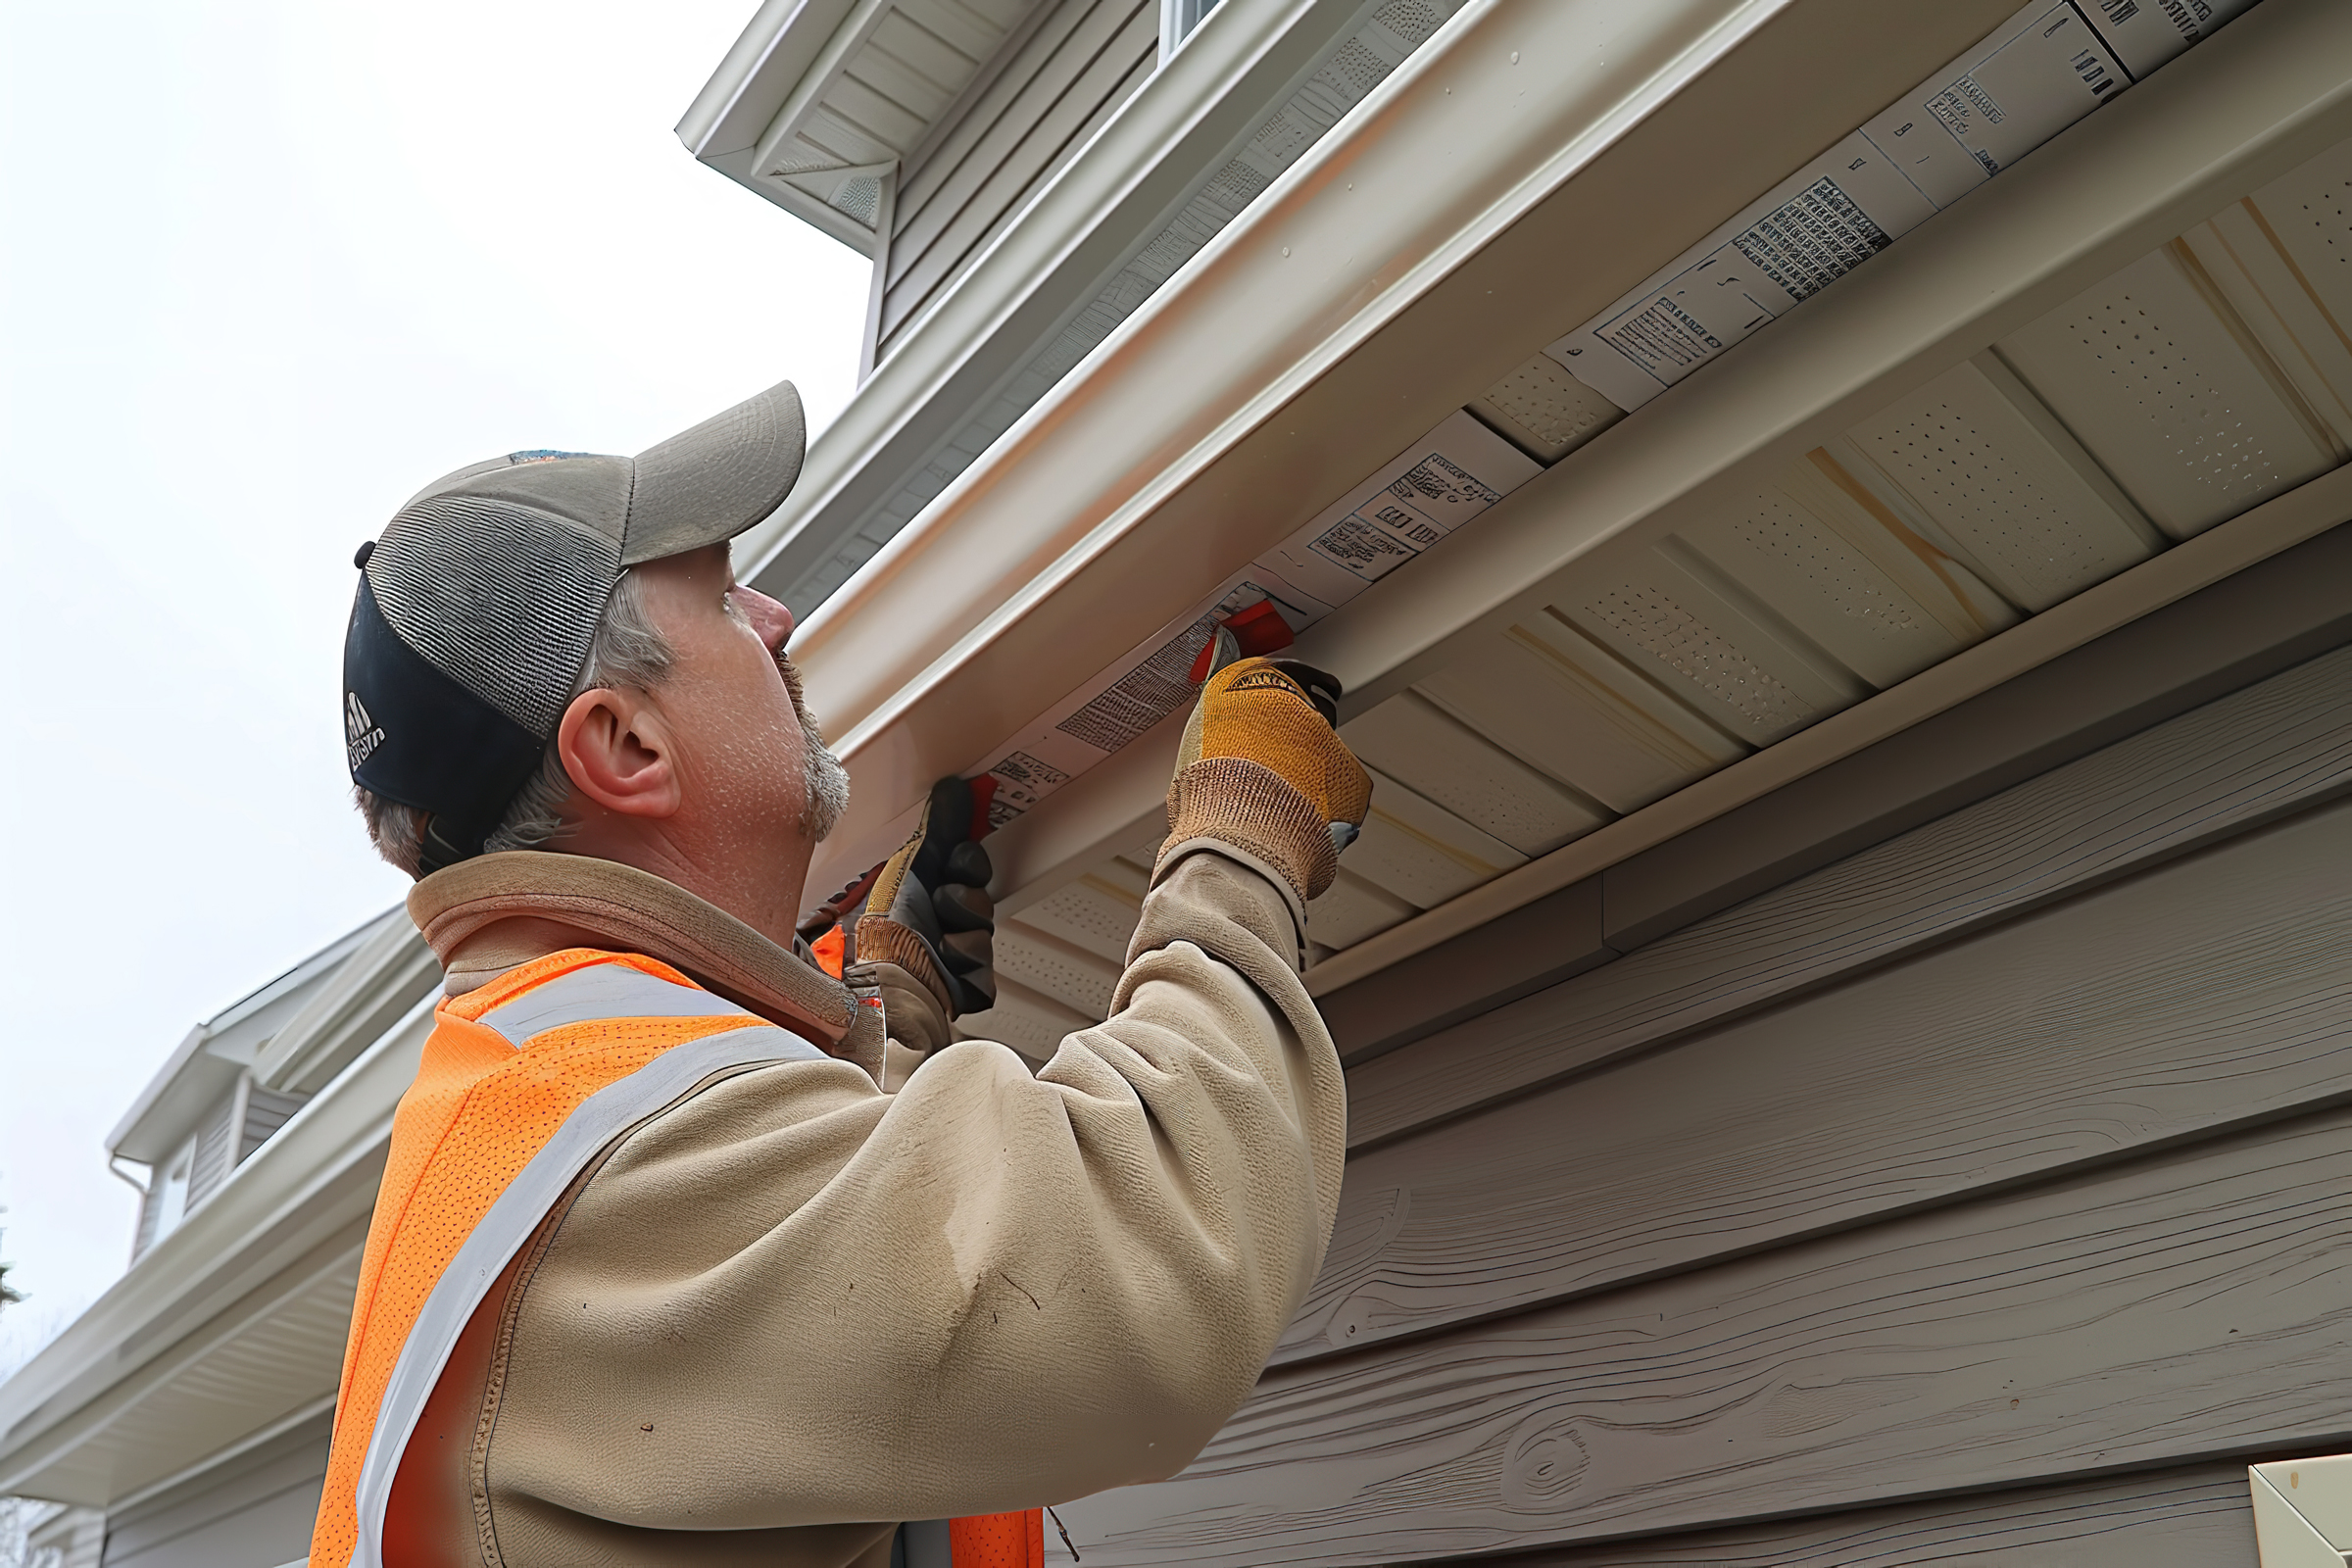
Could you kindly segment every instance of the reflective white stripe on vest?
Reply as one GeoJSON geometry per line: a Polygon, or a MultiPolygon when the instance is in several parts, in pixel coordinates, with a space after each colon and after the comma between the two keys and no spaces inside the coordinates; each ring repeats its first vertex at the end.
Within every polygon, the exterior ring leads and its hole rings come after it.
{"type": "MultiPolygon", "coordinates": [[[[407,1444],[455,1345],[494,1282],[579,1173],[617,1136],[714,1073],[730,1068],[782,1061],[826,1059],[818,1049],[786,1030],[760,1022],[682,1044],[585,1100],[487,1210],[430,1293],[399,1355],[384,1394],[363,1464],[357,1498],[358,1542],[351,1561],[355,1568],[382,1568],[383,1525],[391,1487],[407,1444]]],[[[740,1008],[655,1013],[634,1003],[625,1010],[603,1009],[535,1025],[532,1032],[600,1016],[705,1016],[740,1008]]],[[[618,969],[672,992],[689,991],[620,965],[598,965],[597,969],[618,969]]],[[[576,989],[569,983],[597,972],[583,969],[539,989],[576,989]]]]}
{"type": "Polygon", "coordinates": [[[750,1011],[708,991],[667,981],[624,963],[599,963],[564,974],[483,1014],[478,1021],[519,1048],[532,1037],[549,1030],[599,1019],[633,1017],[695,1017],[740,1015],[752,1022],[764,1022],[750,1011]]]}

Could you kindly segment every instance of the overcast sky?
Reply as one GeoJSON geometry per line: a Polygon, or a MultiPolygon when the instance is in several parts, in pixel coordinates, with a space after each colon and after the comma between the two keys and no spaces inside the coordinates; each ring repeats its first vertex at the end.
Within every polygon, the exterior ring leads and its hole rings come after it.
{"type": "Polygon", "coordinates": [[[0,1253],[30,1299],[0,1317],[0,1367],[15,1363],[101,1293],[126,1262],[136,1199],[106,1173],[103,1136],[188,1028],[400,898],[407,883],[372,858],[349,805],[337,713],[339,651],[357,546],[422,483],[467,462],[530,446],[631,453],[788,375],[821,427],[849,397],[866,285],[863,260],[690,159],[670,129],[754,10],[757,0],[408,0],[396,7],[311,0],[79,5],[5,0],[0,40],[0,538],[5,538],[7,743],[0,798],[7,983],[0,1051],[0,1253]]]}

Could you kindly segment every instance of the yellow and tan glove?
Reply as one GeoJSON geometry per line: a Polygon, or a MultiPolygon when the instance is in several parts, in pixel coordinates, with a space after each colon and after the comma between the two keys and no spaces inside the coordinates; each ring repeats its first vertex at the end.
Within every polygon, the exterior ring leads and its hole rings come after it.
{"type": "Polygon", "coordinates": [[[974,838],[975,803],[969,783],[951,776],[937,782],[917,832],[882,866],[854,928],[855,962],[892,964],[930,993],[947,1020],[994,1004],[993,904],[985,888],[993,874],[986,853],[974,838]]]}
{"type": "Polygon", "coordinates": [[[1171,829],[1158,855],[1157,874],[1203,841],[1238,850],[1286,883],[1302,905],[1326,892],[1336,875],[1338,853],[1353,840],[1369,809],[1370,778],[1334,730],[1339,683],[1326,673],[1296,662],[1253,658],[1231,664],[1209,675],[1187,728],[1166,805],[1171,829]]]}

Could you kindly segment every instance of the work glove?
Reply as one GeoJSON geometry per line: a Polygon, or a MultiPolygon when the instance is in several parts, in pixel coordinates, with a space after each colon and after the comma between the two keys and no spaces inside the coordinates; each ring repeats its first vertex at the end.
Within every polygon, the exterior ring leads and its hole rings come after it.
{"type": "Polygon", "coordinates": [[[1338,854],[1355,839],[1369,809],[1370,778],[1335,731],[1340,683],[1325,672],[1294,661],[1250,657],[1216,669],[1208,676],[1184,735],[1167,804],[1170,832],[1159,853],[1155,878],[1201,840],[1235,849],[1284,881],[1302,905],[1327,891],[1336,875],[1338,854]]]}
{"type": "Polygon", "coordinates": [[[881,868],[855,926],[856,964],[893,964],[928,992],[948,1019],[994,1005],[993,937],[994,908],[985,887],[993,874],[986,853],[975,839],[975,800],[969,783],[952,776],[936,783],[917,831],[881,868]]]}

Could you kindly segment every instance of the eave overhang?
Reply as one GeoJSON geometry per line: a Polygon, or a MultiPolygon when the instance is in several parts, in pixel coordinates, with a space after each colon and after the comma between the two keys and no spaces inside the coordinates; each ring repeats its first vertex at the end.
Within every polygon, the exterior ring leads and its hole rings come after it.
{"type": "Polygon", "coordinates": [[[0,1386],[0,1492],[106,1508],[175,1478],[229,1445],[315,1410],[335,1389],[361,1254],[398,1100],[412,1080],[431,1020],[430,1005],[418,1005],[369,1047],[49,1345],[0,1386]]]}
{"type": "MultiPolygon", "coordinates": [[[[1467,8],[1071,374],[807,622],[794,647],[858,781],[851,817],[822,854],[810,886],[827,887],[888,853],[934,776],[970,769],[1080,681],[1108,666],[1547,342],[1575,327],[2004,20],[2004,0],[1917,10],[1837,0],[1622,6],[1499,0],[1467,8]]],[[[1350,713],[1388,696],[1676,502],[1807,444],[1948,369],[2260,183],[2347,135],[2352,17],[2313,0],[2269,3],[1533,482],[1468,529],[1315,627],[1300,647],[1351,685],[1350,713]]],[[[1003,891],[1066,872],[1149,817],[1164,778],[1164,748],[1144,740],[1002,835],[1003,891]]],[[[1792,750],[1777,746],[1636,816],[1713,810],[1968,692],[1963,678],[1881,692],[1792,750]]],[[[1318,992],[1460,928],[1435,908],[1363,956],[1315,971],[1318,992]]],[[[1984,671],[2062,638],[2063,618],[1967,665],[1984,671]]],[[[2275,511],[2242,561],[2301,538],[2275,511]]],[[[2110,615],[2155,608],[2117,585],[2100,598],[2110,615]]],[[[2326,514],[2320,480],[2300,511],[2326,514]]]]}

